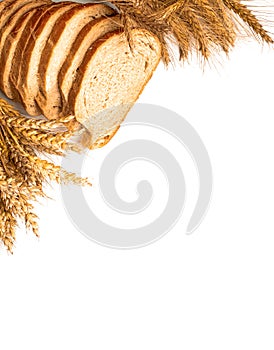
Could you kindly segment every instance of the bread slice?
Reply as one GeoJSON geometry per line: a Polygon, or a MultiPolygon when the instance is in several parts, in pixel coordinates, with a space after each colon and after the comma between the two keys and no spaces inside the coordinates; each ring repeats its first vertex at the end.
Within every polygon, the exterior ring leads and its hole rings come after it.
{"type": "MultiPolygon", "coordinates": [[[[24,39],[26,27],[30,20],[30,14],[38,11],[31,12],[36,8],[51,3],[47,0],[39,0],[37,1],[20,1],[25,4],[19,9],[10,17],[8,22],[4,25],[2,27],[0,31],[0,62],[1,66],[0,75],[0,89],[10,98],[14,97],[9,85],[9,77],[12,65],[12,60],[14,56],[14,52],[21,37],[24,39]]],[[[18,66],[20,61],[19,60],[17,64],[18,66]]]]}
{"type": "Polygon", "coordinates": [[[117,30],[107,34],[103,37],[97,40],[87,52],[78,70],[78,73],[70,91],[68,99],[72,110],[67,110],[65,114],[73,114],[77,120],[87,129],[88,135],[88,139],[86,136],[85,145],[91,148],[96,148],[101,147],[108,142],[118,129],[120,125],[150,79],[160,60],[161,56],[161,47],[158,39],[151,33],[142,29],[134,29],[131,34],[132,42],[132,51],[131,51],[124,32],[117,30]]]}
{"type": "Polygon", "coordinates": [[[50,3],[52,4],[44,8],[43,8],[41,13],[30,23],[26,30],[27,37],[25,41],[20,41],[13,59],[14,65],[10,77],[10,81],[14,88],[18,93],[16,99],[21,101],[28,114],[33,116],[40,115],[41,111],[35,101],[35,97],[37,96],[39,89],[38,69],[41,55],[56,21],[68,11],[79,5],[76,3],[70,2],[50,3]],[[16,65],[15,62],[21,62],[21,65],[16,65]]]}
{"type": "Polygon", "coordinates": [[[86,24],[95,19],[100,17],[113,15],[116,12],[109,6],[102,4],[88,3],[90,4],[79,4],[79,6],[71,10],[64,15],[56,22],[41,56],[38,73],[40,81],[40,89],[36,98],[36,101],[43,113],[48,119],[53,119],[58,118],[62,109],[62,100],[58,85],[58,74],[71,49],[71,48],[79,33],[86,24]]]}
{"type": "Polygon", "coordinates": [[[115,30],[122,26],[120,19],[120,14],[112,17],[107,18],[103,18],[97,19],[88,23],[81,31],[75,40],[66,59],[61,68],[58,78],[59,89],[62,95],[62,102],[64,107],[68,102],[68,98],[69,92],[74,81],[76,77],[78,67],[79,67],[87,51],[94,42],[99,38],[103,36],[107,33],[115,30]]]}

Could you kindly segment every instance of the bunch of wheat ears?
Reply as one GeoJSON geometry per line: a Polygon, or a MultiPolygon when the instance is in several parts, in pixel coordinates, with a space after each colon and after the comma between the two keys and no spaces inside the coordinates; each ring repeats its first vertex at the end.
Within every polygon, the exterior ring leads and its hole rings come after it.
{"type": "MultiPolygon", "coordinates": [[[[125,32],[130,43],[130,34],[132,29],[136,27],[140,28],[144,28],[152,32],[159,38],[162,48],[162,56],[163,62],[167,65],[175,60],[170,48],[170,43],[173,42],[179,48],[180,60],[186,60],[191,54],[196,53],[203,59],[207,60],[216,53],[221,51],[228,53],[234,46],[236,39],[244,34],[252,35],[263,42],[270,44],[274,43],[272,38],[263,26],[271,23],[264,18],[267,13],[265,6],[254,5],[254,0],[247,0],[248,6],[239,0],[111,0],[121,13],[125,32]]],[[[266,6],[266,0],[262,1],[266,6]]]]}
{"type": "MultiPolygon", "coordinates": [[[[38,237],[37,217],[33,211],[33,204],[38,198],[44,196],[43,184],[48,181],[71,181],[81,185],[89,184],[88,180],[80,178],[63,170],[49,161],[41,158],[40,154],[46,154],[63,156],[64,151],[70,144],[70,139],[75,130],[75,121],[73,117],[61,118],[55,121],[49,121],[22,116],[4,100],[0,99],[0,239],[11,253],[12,252],[18,220],[23,220],[27,229],[31,229],[38,237]]],[[[149,30],[159,38],[162,49],[162,60],[166,66],[175,59],[169,46],[172,41],[179,48],[180,60],[185,60],[194,52],[203,59],[208,60],[215,52],[223,52],[228,53],[235,44],[235,40],[243,34],[253,35],[263,43],[274,44],[271,35],[263,26],[271,23],[263,17],[259,19],[258,15],[264,15],[264,8],[259,7],[251,8],[239,0],[113,0],[112,2],[119,11],[130,47],[131,39],[131,30],[135,28],[143,28],[149,30]]]]}
{"type": "Polygon", "coordinates": [[[27,229],[32,230],[35,235],[39,236],[37,221],[37,217],[33,211],[34,208],[33,203],[40,197],[44,197],[43,185],[48,181],[65,182],[72,182],[81,185],[89,185],[88,179],[80,178],[73,174],[69,173],[60,167],[45,159],[40,159],[42,154],[63,156],[65,148],[70,145],[69,140],[73,133],[69,126],[73,120],[73,117],[61,118],[57,121],[49,121],[42,119],[27,118],[21,115],[4,100],[0,98],[0,239],[11,253],[12,252],[18,220],[23,220],[27,229]]]}

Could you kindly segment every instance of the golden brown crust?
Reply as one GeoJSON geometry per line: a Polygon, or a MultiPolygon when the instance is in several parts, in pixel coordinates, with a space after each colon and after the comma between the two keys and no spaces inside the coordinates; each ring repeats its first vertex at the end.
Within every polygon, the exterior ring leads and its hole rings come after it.
{"type": "Polygon", "coordinates": [[[114,136],[120,128],[120,125],[103,137],[95,142],[93,145],[92,145],[87,146],[91,149],[101,148],[107,144],[114,136]]]}

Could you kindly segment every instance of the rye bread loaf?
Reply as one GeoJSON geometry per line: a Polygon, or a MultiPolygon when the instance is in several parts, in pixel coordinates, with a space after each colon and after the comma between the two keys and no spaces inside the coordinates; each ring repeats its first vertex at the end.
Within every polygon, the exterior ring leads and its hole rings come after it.
{"type": "MultiPolygon", "coordinates": [[[[5,93],[9,98],[14,98],[13,94],[9,84],[9,79],[14,53],[20,40],[25,35],[26,27],[30,20],[37,11],[36,9],[39,7],[39,9],[45,5],[50,3],[50,1],[45,0],[29,1],[23,0],[21,1],[24,5],[11,15],[9,21],[4,25],[2,27],[0,31],[0,62],[1,66],[0,75],[0,87],[5,93]]],[[[20,65],[20,61],[16,61],[16,65],[20,65]]]]}
{"type": "Polygon", "coordinates": [[[78,73],[70,91],[68,99],[69,101],[68,109],[65,114],[73,114],[77,120],[87,129],[86,140],[86,145],[90,148],[95,148],[100,147],[107,143],[115,133],[144,88],[146,84],[151,77],[160,60],[161,54],[161,47],[159,41],[154,35],[143,29],[136,29],[132,31],[131,52],[128,42],[124,33],[119,30],[109,33],[96,41],[87,52],[78,70],[78,73]]]}
{"type": "Polygon", "coordinates": [[[24,41],[19,41],[14,57],[14,62],[21,62],[20,66],[14,63],[10,76],[10,81],[17,93],[16,99],[21,101],[21,102],[28,113],[33,116],[41,114],[41,111],[35,101],[35,97],[37,96],[39,89],[38,69],[40,60],[41,54],[48,40],[50,34],[57,20],[65,13],[79,4],[70,2],[53,3],[51,1],[51,5],[41,9],[41,13],[34,18],[32,23],[27,27],[25,33],[26,37],[24,41]]]}
{"type": "Polygon", "coordinates": [[[82,28],[91,21],[100,17],[113,15],[116,12],[110,7],[104,4],[91,3],[87,4],[82,4],[65,13],[55,24],[44,49],[41,55],[38,72],[40,89],[36,98],[36,101],[43,113],[48,119],[53,119],[58,118],[62,109],[62,100],[58,84],[58,75],[61,68],[68,55],[73,44],[82,28]]]}
{"type": "Polygon", "coordinates": [[[97,39],[103,36],[107,33],[115,30],[122,26],[119,15],[107,18],[102,18],[92,21],[85,26],[81,31],[75,40],[65,61],[62,66],[58,76],[58,82],[60,91],[62,95],[62,103],[65,107],[68,102],[68,98],[69,92],[76,77],[78,68],[80,65],[87,51],[97,39]]]}

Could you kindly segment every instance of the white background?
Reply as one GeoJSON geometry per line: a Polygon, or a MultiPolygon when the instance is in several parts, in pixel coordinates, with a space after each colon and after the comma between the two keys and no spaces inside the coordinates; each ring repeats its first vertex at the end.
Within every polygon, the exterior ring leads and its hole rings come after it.
{"type": "MultiPolygon", "coordinates": [[[[138,101],[153,103],[173,110],[189,121],[201,136],[209,152],[214,172],[214,191],[209,211],[204,221],[196,232],[188,237],[184,233],[191,207],[198,192],[190,179],[197,175],[190,161],[180,160],[192,188],[188,189],[186,212],[171,231],[159,241],[142,249],[123,251],[106,248],[89,241],[74,228],[63,207],[59,187],[54,185],[48,192],[55,199],[36,206],[40,219],[40,240],[18,229],[18,238],[13,257],[7,254],[3,248],[0,253],[0,348],[4,350],[89,349],[149,350],[254,349],[274,350],[274,214],[274,168],[273,164],[274,144],[274,110],[273,105],[274,51],[252,42],[239,44],[228,60],[223,58],[217,67],[203,71],[194,63],[166,71],[161,63],[138,101]]],[[[122,127],[115,137],[104,149],[96,151],[95,157],[100,158],[128,136],[122,127]]],[[[96,184],[96,166],[85,170],[96,184]]],[[[127,184],[125,179],[120,185],[121,192],[127,184]]],[[[143,172],[148,171],[143,163],[143,172]]]]}

